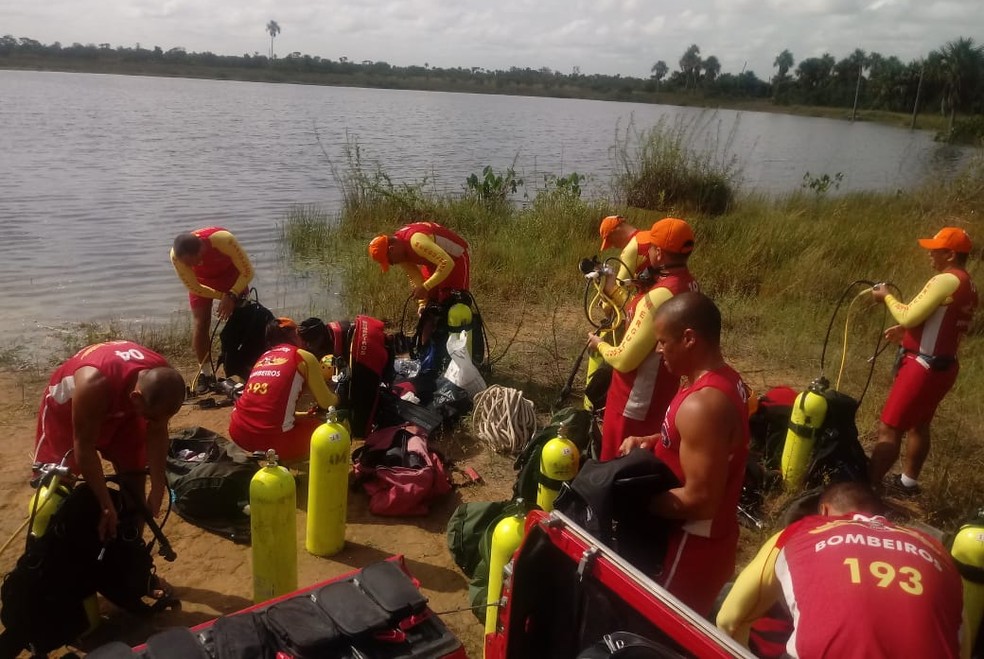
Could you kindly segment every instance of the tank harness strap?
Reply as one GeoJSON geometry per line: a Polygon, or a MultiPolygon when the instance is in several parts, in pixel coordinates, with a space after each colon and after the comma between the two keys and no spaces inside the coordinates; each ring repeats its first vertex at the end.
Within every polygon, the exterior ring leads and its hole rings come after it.
{"type": "Polygon", "coordinates": [[[819,429],[802,424],[796,424],[791,419],[788,423],[788,429],[798,435],[807,437],[814,438],[819,429]]]}
{"type": "Polygon", "coordinates": [[[566,481],[559,480],[551,478],[547,476],[540,472],[538,475],[537,482],[552,490],[559,490],[566,481]]]}
{"type": "Polygon", "coordinates": [[[967,564],[960,561],[954,558],[953,560],[962,578],[976,584],[984,584],[984,568],[967,564]]]}

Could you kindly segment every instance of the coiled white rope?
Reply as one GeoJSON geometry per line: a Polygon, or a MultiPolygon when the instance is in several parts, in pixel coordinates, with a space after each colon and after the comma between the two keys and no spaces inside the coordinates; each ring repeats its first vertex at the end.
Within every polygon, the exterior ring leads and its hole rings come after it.
{"type": "Polygon", "coordinates": [[[537,428],[535,404],[522,396],[522,391],[498,385],[492,385],[474,397],[471,421],[473,433],[493,450],[500,453],[518,453],[537,428]]]}

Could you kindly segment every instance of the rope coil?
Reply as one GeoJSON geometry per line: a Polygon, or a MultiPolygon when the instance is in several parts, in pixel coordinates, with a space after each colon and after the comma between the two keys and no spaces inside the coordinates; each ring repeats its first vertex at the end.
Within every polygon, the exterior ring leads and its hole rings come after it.
{"type": "Polygon", "coordinates": [[[495,452],[517,454],[537,429],[535,405],[531,400],[524,398],[523,391],[497,385],[491,385],[475,397],[471,420],[473,433],[495,452]]]}

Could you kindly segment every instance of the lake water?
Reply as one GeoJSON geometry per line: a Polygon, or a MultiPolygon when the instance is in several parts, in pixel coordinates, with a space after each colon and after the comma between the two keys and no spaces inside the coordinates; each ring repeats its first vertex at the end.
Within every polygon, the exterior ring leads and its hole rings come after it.
{"type": "Polygon", "coordinates": [[[440,190],[461,190],[468,175],[490,165],[499,170],[512,165],[531,186],[545,174],[566,175],[575,172],[590,176],[585,189],[599,195],[607,191],[612,170],[612,146],[628,124],[644,130],[663,118],[706,121],[711,142],[721,145],[728,136],[744,170],[744,188],[779,193],[798,188],[805,173],[844,173],[841,190],[894,189],[919,183],[929,171],[953,169],[961,151],[936,145],[929,134],[876,125],[771,114],[722,111],[709,118],[690,108],[595,101],[84,74],[0,71],[0,297],[0,346],[26,341],[38,331],[82,321],[156,322],[187,311],[186,292],[172,270],[167,253],[175,234],[201,226],[222,225],[235,232],[254,262],[262,302],[279,313],[334,315],[336,295],[291,268],[279,244],[279,226],[292,204],[316,204],[330,211],[337,208],[339,192],[330,172],[329,159],[343,165],[346,140],[356,139],[366,160],[378,162],[395,181],[433,179],[440,190]]]}

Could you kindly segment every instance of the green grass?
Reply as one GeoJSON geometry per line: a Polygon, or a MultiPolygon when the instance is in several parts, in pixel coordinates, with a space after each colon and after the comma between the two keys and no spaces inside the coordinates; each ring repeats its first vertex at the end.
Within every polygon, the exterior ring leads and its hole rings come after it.
{"type": "MultiPolygon", "coordinates": [[[[890,281],[911,298],[934,272],[914,238],[933,234],[944,223],[965,226],[974,234],[984,207],[984,165],[977,161],[963,178],[896,193],[856,193],[837,196],[799,192],[778,198],[739,194],[725,214],[689,213],[684,216],[694,225],[697,246],[690,264],[705,291],[717,300],[725,317],[725,349],[758,392],[783,383],[800,389],[821,373],[820,359],[827,327],[839,298],[855,280],[890,281]]],[[[461,232],[472,245],[473,289],[490,325],[497,327],[497,381],[529,391],[543,410],[562,385],[590,327],[579,312],[583,280],[575,267],[579,259],[598,252],[597,225],[603,216],[618,211],[643,228],[667,213],[625,206],[607,199],[586,200],[568,190],[546,187],[523,206],[484,205],[473,196],[428,194],[425,182],[397,189],[376,168],[372,176],[346,179],[353,185],[382,186],[381,190],[346,191],[346,199],[358,200],[334,215],[310,208],[295,208],[284,224],[285,235],[305,258],[323,254],[323,268],[340,278],[348,308],[395,320],[410,289],[396,268],[383,276],[365,252],[370,237],[416,219],[434,220],[461,232]]],[[[984,323],[980,315],[963,348],[960,382],[944,403],[934,424],[935,445],[923,477],[928,494],[922,500],[924,521],[950,528],[980,505],[984,487],[984,406],[978,393],[984,384],[984,323]]],[[[854,299],[865,285],[852,287],[828,337],[822,374],[846,393],[860,397],[868,381],[869,361],[883,325],[891,319],[866,294],[854,299]],[[841,374],[841,350],[848,348],[841,374]]],[[[873,441],[880,407],[888,391],[892,349],[879,358],[857,418],[864,442],[873,441]]],[[[972,276],[980,279],[979,255],[969,266],[972,276]]]]}

